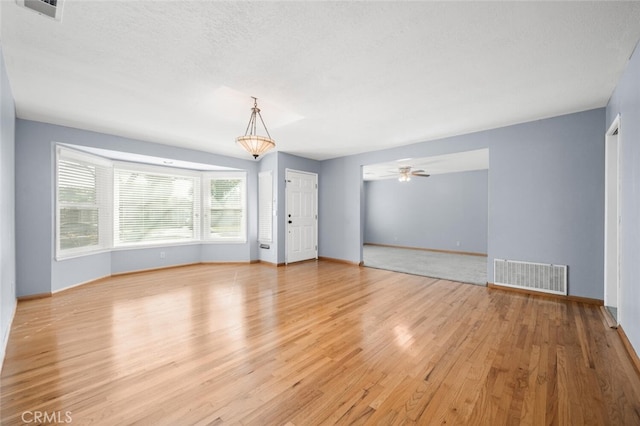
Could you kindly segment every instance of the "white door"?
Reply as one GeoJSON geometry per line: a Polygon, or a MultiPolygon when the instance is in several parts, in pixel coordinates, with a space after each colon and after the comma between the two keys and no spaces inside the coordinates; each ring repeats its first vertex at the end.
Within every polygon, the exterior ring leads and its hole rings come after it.
{"type": "Polygon", "coordinates": [[[286,169],[286,205],[287,239],[285,264],[319,257],[318,256],[317,243],[317,174],[286,169]]]}
{"type": "Polygon", "coordinates": [[[620,307],[620,242],[620,171],[619,152],[620,148],[619,133],[619,116],[607,132],[605,142],[605,265],[605,281],[604,302],[605,306],[619,325],[621,316],[620,307]]]}

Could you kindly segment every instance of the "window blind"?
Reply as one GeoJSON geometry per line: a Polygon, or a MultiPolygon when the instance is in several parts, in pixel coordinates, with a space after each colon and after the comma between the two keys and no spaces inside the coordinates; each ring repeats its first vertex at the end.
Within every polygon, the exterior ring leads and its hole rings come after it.
{"type": "Polygon", "coordinates": [[[62,258],[79,254],[108,248],[110,244],[110,189],[111,171],[108,161],[96,156],[83,153],[60,146],[56,148],[56,195],[57,199],[56,224],[56,258],[62,258]]]}
{"type": "Polygon", "coordinates": [[[134,169],[119,165],[114,169],[114,246],[120,246],[183,242],[199,240],[200,220],[200,201],[199,178],[185,173],[177,173],[167,168],[144,167],[138,166],[134,169]]]}
{"type": "Polygon", "coordinates": [[[259,173],[258,196],[258,207],[259,213],[258,230],[258,240],[261,242],[272,242],[273,201],[273,190],[272,171],[266,171],[259,173]]]}
{"type": "Polygon", "coordinates": [[[226,172],[222,173],[211,173],[207,174],[208,191],[206,192],[208,209],[206,221],[205,237],[211,241],[246,241],[246,174],[242,172],[226,172]]]}

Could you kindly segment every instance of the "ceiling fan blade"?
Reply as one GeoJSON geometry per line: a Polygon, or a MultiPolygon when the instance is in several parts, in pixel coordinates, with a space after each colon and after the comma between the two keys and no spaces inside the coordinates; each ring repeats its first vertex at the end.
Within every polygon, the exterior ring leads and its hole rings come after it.
{"type": "Polygon", "coordinates": [[[410,174],[413,176],[424,177],[428,177],[431,176],[422,170],[418,170],[420,171],[415,171],[410,174]]]}

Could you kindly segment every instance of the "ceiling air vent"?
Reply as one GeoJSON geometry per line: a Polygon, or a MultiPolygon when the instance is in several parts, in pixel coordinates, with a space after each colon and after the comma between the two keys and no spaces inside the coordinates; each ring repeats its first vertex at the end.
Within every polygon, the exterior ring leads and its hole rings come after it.
{"type": "Polygon", "coordinates": [[[18,5],[39,13],[41,15],[60,21],[62,16],[62,8],[63,0],[15,0],[18,5]]]}

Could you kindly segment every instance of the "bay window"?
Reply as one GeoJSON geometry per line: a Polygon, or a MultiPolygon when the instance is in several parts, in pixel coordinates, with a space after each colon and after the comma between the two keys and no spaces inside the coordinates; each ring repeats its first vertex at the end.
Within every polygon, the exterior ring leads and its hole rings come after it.
{"type": "Polygon", "coordinates": [[[201,242],[247,242],[246,172],[240,171],[206,172],[111,160],[58,145],[56,149],[56,260],[115,248],[138,247],[201,242]]]}

